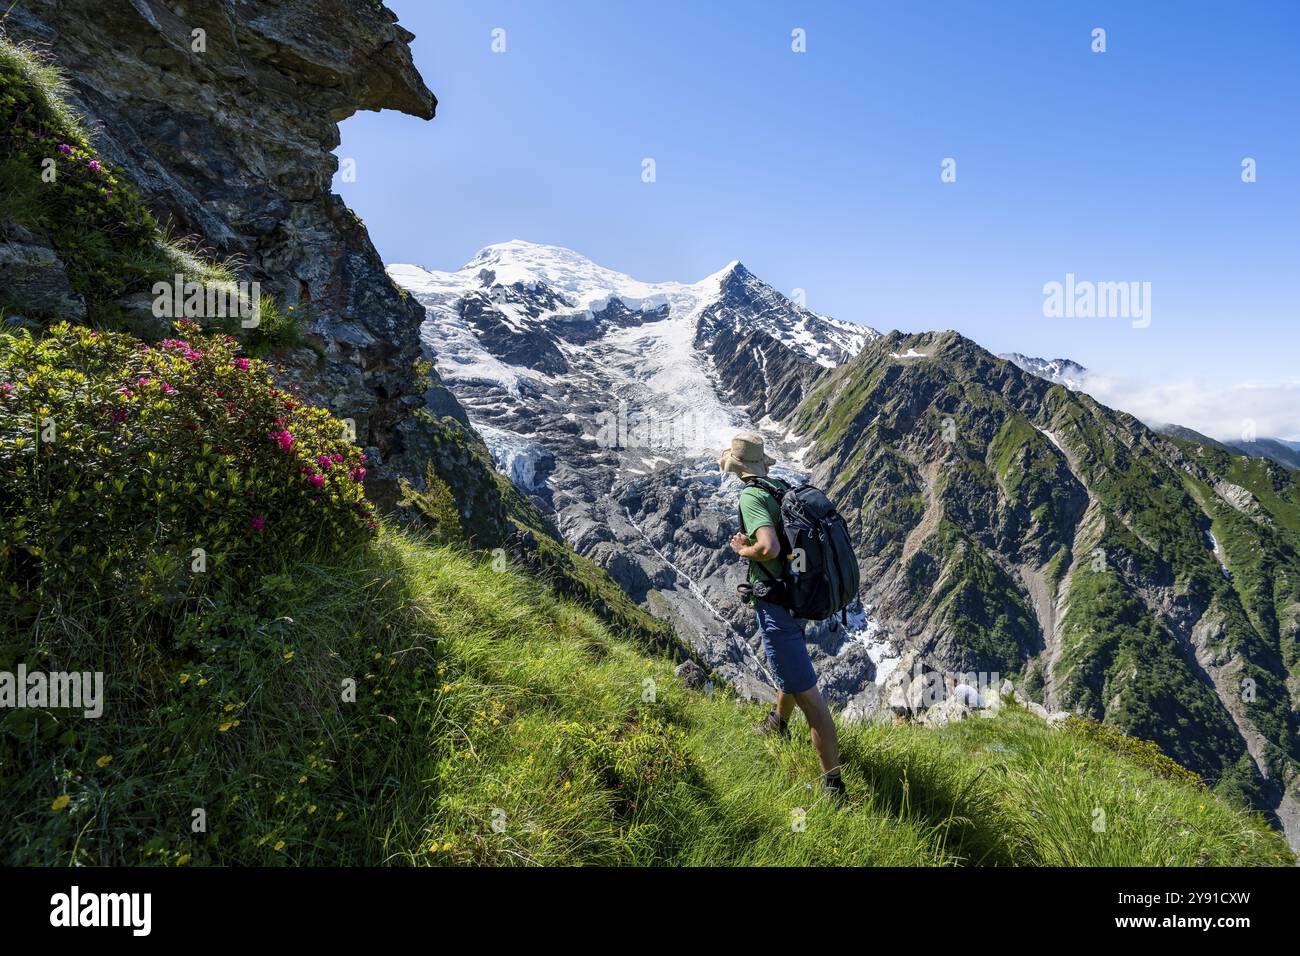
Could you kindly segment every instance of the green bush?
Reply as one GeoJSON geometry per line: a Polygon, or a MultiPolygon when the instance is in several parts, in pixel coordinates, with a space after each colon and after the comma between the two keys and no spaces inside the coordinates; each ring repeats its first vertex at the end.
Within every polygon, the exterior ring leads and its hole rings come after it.
{"type": "Polygon", "coordinates": [[[451,489],[436,473],[431,464],[426,464],[426,487],[421,491],[402,478],[400,482],[401,493],[400,504],[414,508],[428,528],[440,539],[445,541],[460,542],[464,540],[461,518],[451,489]]]}
{"type": "Polygon", "coordinates": [[[1207,788],[1200,776],[1168,757],[1157,744],[1151,741],[1127,735],[1116,728],[1086,716],[1072,715],[1062,725],[1062,732],[1088,740],[1124,757],[1160,777],[1187,785],[1204,792],[1207,788]]]}
{"type": "Polygon", "coordinates": [[[295,306],[291,305],[282,310],[278,302],[271,296],[261,295],[258,310],[258,325],[250,330],[238,329],[239,322],[231,322],[232,328],[222,330],[234,334],[243,333],[241,340],[246,351],[252,356],[265,357],[277,352],[302,346],[306,341],[303,330],[307,318],[298,313],[295,306]]]}
{"type": "Polygon", "coordinates": [[[164,340],[152,347],[126,335],[61,324],[38,340],[25,331],[0,334],[0,577],[21,619],[35,612],[43,599],[87,589],[152,605],[172,594],[197,594],[207,578],[246,580],[285,555],[352,544],[377,524],[363,493],[364,455],[344,438],[344,425],[322,410],[304,405],[276,386],[262,361],[239,357],[234,339],[202,332],[193,322],[177,322],[182,338],[164,340]]]}

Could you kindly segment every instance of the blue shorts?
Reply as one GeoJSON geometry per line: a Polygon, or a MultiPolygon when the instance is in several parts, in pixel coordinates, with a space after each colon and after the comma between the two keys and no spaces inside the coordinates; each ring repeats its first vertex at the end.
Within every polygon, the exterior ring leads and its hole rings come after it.
{"type": "Polygon", "coordinates": [[[754,603],[765,653],[779,690],[786,693],[801,693],[816,687],[817,678],[805,642],[803,624],[793,618],[786,609],[770,602],[755,598],[754,603]]]}

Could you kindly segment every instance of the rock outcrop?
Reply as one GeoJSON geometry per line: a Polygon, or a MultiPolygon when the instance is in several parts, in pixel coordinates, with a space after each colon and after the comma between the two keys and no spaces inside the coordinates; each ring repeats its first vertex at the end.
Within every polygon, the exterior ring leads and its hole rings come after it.
{"type": "MultiPolygon", "coordinates": [[[[311,400],[356,423],[357,439],[372,454],[372,496],[391,504],[399,475],[421,482],[431,453],[428,429],[413,413],[427,404],[435,415],[468,420],[434,373],[428,381],[416,373],[423,309],[392,285],[362,223],[332,190],[339,122],[359,110],[394,109],[429,120],[437,103],[413,65],[409,42],[413,37],[381,3],[346,0],[224,0],[182,5],[150,0],[26,0],[11,11],[5,25],[9,37],[47,49],[71,85],[73,106],[83,114],[101,156],[122,167],[140,189],[149,207],[174,237],[198,236],[206,251],[242,264],[242,275],[305,318],[308,346],[281,358],[285,378],[311,400]]],[[[77,312],[50,268],[39,290],[61,314],[77,312]]]]}
{"type": "Polygon", "coordinates": [[[30,311],[57,319],[75,322],[85,317],[86,309],[83,299],[72,289],[63,263],[47,241],[12,223],[4,229],[4,241],[0,241],[0,273],[4,278],[3,298],[6,304],[20,302],[30,311]]]}

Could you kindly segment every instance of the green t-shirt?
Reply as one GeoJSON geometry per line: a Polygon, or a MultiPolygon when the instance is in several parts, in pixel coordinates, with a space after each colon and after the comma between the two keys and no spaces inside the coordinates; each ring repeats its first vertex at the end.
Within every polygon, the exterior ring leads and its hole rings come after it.
{"type": "MultiPolygon", "coordinates": [[[[780,506],[775,497],[764,489],[752,485],[747,487],[740,493],[739,506],[745,530],[751,545],[756,542],[756,531],[762,527],[769,526],[775,528],[779,537],[781,524],[780,519],[780,506]]],[[[782,572],[782,559],[778,557],[764,562],[750,561],[748,580],[752,583],[763,580],[779,579],[782,572]],[[771,577],[765,577],[759,566],[768,572],[771,577]]]]}

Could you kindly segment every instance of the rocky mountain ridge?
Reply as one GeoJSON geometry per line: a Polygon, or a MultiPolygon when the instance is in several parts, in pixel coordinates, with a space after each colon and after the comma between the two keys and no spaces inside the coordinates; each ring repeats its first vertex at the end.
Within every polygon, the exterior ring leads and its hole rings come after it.
{"type": "MultiPolygon", "coordinates": [[[[1265,458],[1294,469],[1300,469],[1300,443],[1272,437],[1245,438],[1222,441],[1210,438],[1184,426],[1150,421],[1148,425],[1159,433],[1176,437],[1185,437],[1203,444],[1230,449],[1235,453],[1260,458],[1265,458]]],[[[1025,371],[1075,391],[1089,391],[1089,370],[1078,363],[1068,359],[1046,359],[1015,353],[1001,353],[999,357],[1010,361],[1025,371]]]]}

